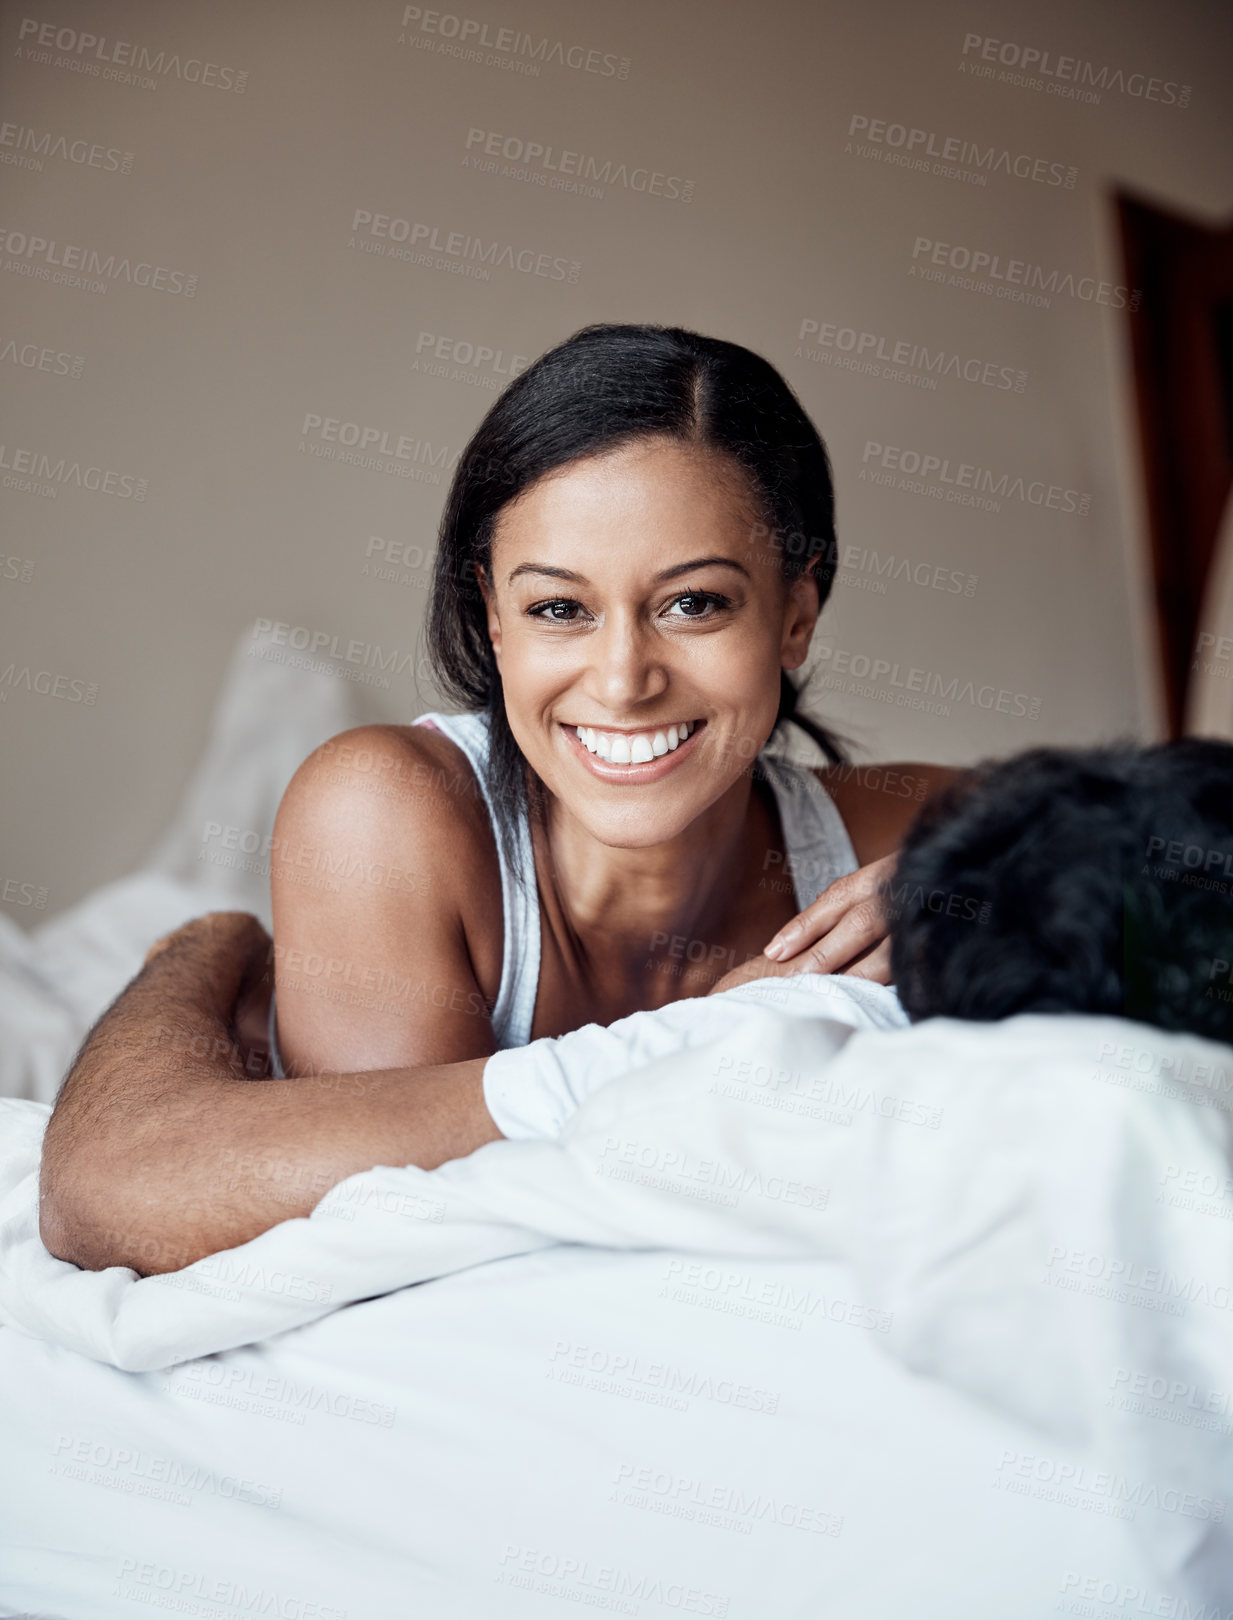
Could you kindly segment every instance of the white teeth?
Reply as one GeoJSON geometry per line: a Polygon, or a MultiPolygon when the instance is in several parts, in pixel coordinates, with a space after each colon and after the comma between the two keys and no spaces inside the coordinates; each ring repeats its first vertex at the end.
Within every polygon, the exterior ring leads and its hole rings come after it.
{"type": "Polygon", "coordinates": [[[579,726],[575,728],[577,736],[589,752],[611,763],[620,764],[636,764],[646,762],[676,749],[691,733],[695,725],[691,722],[682,722],[662,730],[632,735],[621,733],[607,733],[589,726],[579,726]]]}

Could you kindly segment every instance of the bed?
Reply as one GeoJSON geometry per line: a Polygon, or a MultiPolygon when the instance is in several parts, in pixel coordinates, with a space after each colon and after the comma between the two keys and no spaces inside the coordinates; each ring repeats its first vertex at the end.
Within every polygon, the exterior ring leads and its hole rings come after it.
{"type": "MultiPolygon", "coordinates": [[[[201,825],[264,812],[226,806],[226,762],[244,757],[224,724],[159,861],[13,948],[12,981],[41,985],[0,1118],[0,1615],[92,1620],[161,1612],[316,1620],[616,1614],[1034,1620],[1043,1614],[1224,1616],[1233,1597],[1233,1554],[1226,1505],[1233,1492],[1233,1180],[1228,1162],[1233,1050],[1118,1020],[1029,1016],[994,1025],[854,1026],[834,1017],[826,980],[769,981],[699,1003],[696,1038],[604,1074],[580,1037],[524,1053],[529,1085],[576,1068],[575,1103],[553,1131],[495,1143],[434,1171],[382,1166],[339,1184],[304,1218],[168,1277],[82,1272],[49,1256],[37,1237],[38,1156],[58,1066],[156,934],[197,910],[240,899],[185,869],[201,825]]],[[[339,720],[296,701],[301,735],[339,720]]],[[[255,732],[263,718],[230,691],[223,705],[255,732]]]]}

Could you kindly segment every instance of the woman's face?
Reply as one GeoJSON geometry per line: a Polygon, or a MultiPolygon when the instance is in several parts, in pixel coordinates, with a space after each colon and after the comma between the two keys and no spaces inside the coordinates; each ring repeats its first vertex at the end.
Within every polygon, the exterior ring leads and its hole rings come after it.
{"type": "Polygon", "coordinates": [[[490,576],[479,574],[509,722],[521,750],[548,788],[601,842],[628,847],[650,846],[676,837],[736,782],[770,734],[777,714],[781,671],[803,663],[817,616],[817,591],[812,579],[783,580],[777,543],[758,520],[743,473],[729,458],[659,437],[579,461],[539,480],[499,514],[493,539],[490,576]]]}

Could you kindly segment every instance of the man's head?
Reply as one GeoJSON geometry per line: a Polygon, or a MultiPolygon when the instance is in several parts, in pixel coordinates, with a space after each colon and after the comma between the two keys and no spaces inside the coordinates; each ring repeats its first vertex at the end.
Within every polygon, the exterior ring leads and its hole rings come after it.
{"type": "Polygon", "coordinates": [[[1148,748],[1040,749],[978,768],[924,808],[906,839],[885,899],[891,923],[893,976],[904,1008],[914,1020],[936,1015],[991,1021],[1023,1012],[1106,1014],[1233,1043],[1233,745],[1210,740],[1185,739],[1148,748]]]}

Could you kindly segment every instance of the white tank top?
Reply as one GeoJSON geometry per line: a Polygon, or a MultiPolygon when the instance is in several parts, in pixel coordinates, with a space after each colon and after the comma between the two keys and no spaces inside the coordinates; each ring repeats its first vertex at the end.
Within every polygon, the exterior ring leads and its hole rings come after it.
{"type": "MultiPolygon", "coordinates": [[[[450,714],[432,711],[418,716],[413,724],[428,724],[444,733],[462,749],[475,772],[493,827],[500,867],[504,932],[502,971],[492,1022],[497,1050],[526,1046],[529,1042],[537,994],[541,955],[540,911],[529,824],[524,814],[517,833],[525,884],[518,884],[496,832],[496,819],[485,772],[488,748],[488,716],[481,712],[450,714]]],[[[854,852],[838,809],[811,770],[763,748],[757,763],[771,785],[779,810],[789,876],[793,879],[797,910],[803,910],[834,880],[858,868],[854,852]]],[[[274,1001],[272,996],[269,1028],[271,1057],[275,1075],[282,1077],[283,1069],[278,1055],[274,1001]]]]}

